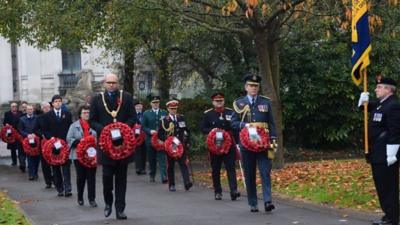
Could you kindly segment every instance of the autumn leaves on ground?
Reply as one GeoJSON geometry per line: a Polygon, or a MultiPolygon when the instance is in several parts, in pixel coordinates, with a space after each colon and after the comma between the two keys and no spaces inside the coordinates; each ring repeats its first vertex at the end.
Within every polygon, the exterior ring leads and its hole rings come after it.
{"type": "MultiPolygon", "coordinates": [[[[339,208],[348,208],[379,212],[379,206],[375,191],[369,165],[362,159],[351,159],[349,160],[327,160],[308,162],[298,162],[286,164],[284,168],[279,170],[275,170],[271,173],[273,185],[273,193],[283,197],[288,197],[303,201],[308,201],[325,204],[339,208]]],[[[195,178],[211,187],[211,176],[210,172],[197,173],[195,178]]],[[[240,170],[237,171],[238,180],[238,184],[242,189],[241,191],[244,193],[242,180],[241,179],[240,170]]],[[[228,191],[226,173],[222,172],[222,182],[228,191]]],[[[261,190],[261,182],[259,177],[257,181],[260,192],[261,190]]]]}
{"type": "Polygon", "coordinates": [[[0,224],[4,224],[17,225],[15,224],[22,225],[27,225],[29,224],[26,219],[25,217],[19,210],[16,206],[17,202],[10,200],[7,196],[5,191],[0,190],[0,224]]]}

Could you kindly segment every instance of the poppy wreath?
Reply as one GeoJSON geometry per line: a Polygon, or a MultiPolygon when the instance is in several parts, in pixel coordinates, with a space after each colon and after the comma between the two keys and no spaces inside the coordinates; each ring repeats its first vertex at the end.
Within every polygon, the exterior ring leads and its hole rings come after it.
{"type": "Polygon", "coordinates": [[[17,141],[21,141],[22,139],[22,137],[17,130],[10,125],[6,124],[1,130],[0,133],[1,139],[5,142],[10,144],[15,142],[17,141]],[[11,134],[9,135],[7,135],[7,131],[10,130],[11,130],[11,134]]]}
{"type": "Polygon", "coordinates": [[[208,135],[206,141],[206,143],[210,152],[211,153],[217,155],[227,154],[229,151],[231,147],[232,143],[232,139],[229,133],[225,131],[222,129],[216,128],[218,129],[213,129],[208,135]],[[216,142],[216,136],[217,132],[222,132],[223,134],[223,141],[221,145],[217,145],[216,142]]]}
{"type": "Polygon", "coordinates": [[[249,131],[247,127],[241,130],[239,135],[240,141],[244,148],[254,152],[261,152],[267,150],[269,147],[269,136],[267,131],[263,128],[257,127],[257,132],[260,137],[261,140],[254,141],[250,139],[249,135],[249,131]]]}
{"type": "Polygon", "coordinates": [[[135,135],[136,143],[136,147],[138,147],[142,145],[145,139],[145,134],[140,124],[135,124],[133,128],[133,131],[135,135]],[[136,134],[136,129],[139,129],[140,130],[140,134],[136,134]]]}
{"type": "Polygon", "coordinates": [[[155,150],[160,151],[164,150],[164,142],[158,139],[158,134],[156,133],[151,136],[151,145],[155,150]]]}
{"type": "Polygon", "coordinates": [[[48,140],[47,140],[42,148],[42,154],[45,160],[51,165],[57,166],[65,164],[66,162],[69,158],[69,149],[67,144],[64,140],[57,138],[52,138],[48,140]],[[58,141],[60,141],[61,145],[61,149],[60,149],[58,154],[54,154],[53,150],[54,148],[54,144],[58,141]]]}
{"type": "Polygon", "coordinates": [[[29,142],[29,138],[27,137],[24,138],[22,142],[24,152],[29,156],[36,156],[40,155],[40,147],[41,141],[39,137],[37,136],[35,136],[34,139],[35,145],[32,147],[29,142]]]}
{"type": "Polygon", "coordinates": [[[88,153],[88,149],[92,147],[92,148],[96,149],[97,145],[96,144],[96,138],[93,136],[88,136],[82,139],[81,139],[76,148],[77,159],[84,167],[89,168],[93,168],[97,167],[97,154],[91,157],[88,153]]]}
{"type": "Polygon", "coordinates": [[[182,157],[184,150],[182,143],[179,143],[174,149],[174,142],[173,142],[176,137],[174,136],[169,136],[166,140],[164,144],[165,148],[165,151],[168,156],[175,159],[178,159],[182,157]]]}
{"type": "Polygon", "coordinates": [[[135,150],[136,142],[134,134],[131,129],[127,124],[120,122],[114,122],[104,127],[101,133],[99,143],[100,147],[107,156],[114,160],[121,160],[126,158],[133,154],[135,150]],[[112,142],[111,131],[114,129],[119,129],[123,140],[122,144],[118,146],[114,146],[112,142]]]}

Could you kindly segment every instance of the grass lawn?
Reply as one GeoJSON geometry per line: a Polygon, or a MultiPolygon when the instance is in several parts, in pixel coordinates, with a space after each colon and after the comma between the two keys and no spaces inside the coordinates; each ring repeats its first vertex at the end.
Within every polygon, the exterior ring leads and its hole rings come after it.
{"type": "MultiPolygon", "coordinates": [[[[299,162],[286,164],[284,169],[279,170],[275,170],[271,173],[273,188],[273,193],[286,197],[318,203],[326,204],[340,208],[348,208],[379,212],[379,204],[376,195],[369,165],[362,159],[352,159],[350,160],[329,160],[309,162],[299,162]]],[[[212,188],[211,173],[209,172],[196,173],[196,179],[201,182],[205,183],[212,188]]],[[[228,190],[226,173],[222,172],[221,177],[224,190],[228,190]]],[[[243,188],[239,170],[237,171],[238,181],[238,187],[243,188]]],[[[261,191],[261,179],[257,178],[259,191],[261,191]]]]}
{"type": "Polygon", "coordinates": [[[9,199],[5,193],[4,191],[0,190],[0,224],[9,225],[30,225],[25,217],[19,210],[16,206],[16,203],[9,199]]]}

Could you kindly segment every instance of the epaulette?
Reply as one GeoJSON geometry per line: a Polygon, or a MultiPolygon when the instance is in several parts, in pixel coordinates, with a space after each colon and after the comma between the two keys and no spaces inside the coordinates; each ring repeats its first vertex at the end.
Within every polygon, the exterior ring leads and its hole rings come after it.
{"type": "Polygon", "coordinates": [[[262,95],[258,95],[261,97],[266,99],[271,100],[269,97],[262,95]]]}
{"type": "Polygon", "coordinates": [[[232,110],[234,109],[227,107],[225,107],[225,108],[225,109],[232,110]]]}
{"type": "Polygon", "coordinates": [[[212,108],[206,110],[205,109],[204,114],[214,109],[212,108]]]}

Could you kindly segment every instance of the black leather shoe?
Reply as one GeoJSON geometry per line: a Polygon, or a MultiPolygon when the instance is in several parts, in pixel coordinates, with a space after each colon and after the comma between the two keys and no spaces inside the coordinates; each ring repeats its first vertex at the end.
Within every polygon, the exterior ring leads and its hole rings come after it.
{"type": "Polygon", "coordinates": [[[236,192],[232,192],[230,193],[231,197],[232,202],[233,201],[237,200],[237,197],[238,199],[241,195],[240,192],[234,191],[236,192]]]}
{"type": "Polygon", "coordinates": [[[25,173],[26,169],[25,166],[21,166],[19,167],[22,173],[25,173]]]}
{"type": "Polygon", "coordinates": [[[126,220],[127,218],[126,214],[123,212],[117,212],[116,215],[116,219],[119,220],[126,220]]]}
{"type": "Polygon", "coordinates": [[[175,192],[176,190],[175,186],[173,185],[172,184],[169,188],[170,193],[171,192],[175,192]]]}
{"type": "Polygon", "coordinates": [[[33,179],[35,178],[30,176],[29,179],[31,181],[35,180],[33,179]]]}
{"type": "Polygon", "coordinates": [[[163,179],[162,182],[162,184],[167,184],[168,183],[168,179],[163,179]]]}
{"type": "Polygon", "coordinates": [[[60,197],[64,196],[64,193],[62,192],[58,192],[58,195],[56,196],[60,197]]]}
{"type": "Polygon", "coordinates": [[[250,211],[253,212],[259,212],[259,210],[257,206],[250,206],[250,211]]]}
{"type": "Polygon", "coordinates": [[[97,201],[92,200],[94,201],[89,201],[89,205],[94,208],[98,206],[96,202],[97,201]]]}
{"type": "Polygon", "coordinates": [[[373,221],[372,225],[390,225],[392,224],[390,220],[386,218],[388,217],[384,216],[382,218],[377,220],[373,221]]]}
{"type": "Polygon", "coordinates": [[[270,212],[275,209],[275,207],[271,202],[268,202],[264,203],[265,208],[265,212],[270,212]]]}
{"type": "Polygon", "coordinates": [[[78,205],[82,206],[83,204],[84,206],[84,200],[83,199],[81,200],[78,199],[77,203],[78,201],[78,205]]]}
{"type": "Polygon", "coordinates": [[[106,204],[105,206],[104,213],[105,217],[109,217],[110,216],[112,212],[112,208],[111,205],[106,204]]]}
{"type": "Polygon", "coordinates": [[[48,189],[50,189],[52,185],[51,186],[51,182],[50,184],[46,184],[45,188],[48,189]]]}
{"type": "Polygon", "coordinates": [[[73,195],[72,194],[71,192],[65,192],[65,197],[69,197],[73,195]]]}
{"type": "Polygon", "coordinates": [[[222,194],[220,193],[216,193],[215,196],[215,200],[222,200],[222,194]]]}
{"type": "Polygon", "coordinates": [[[187,183],[185,186],[185,190],[188,191],[193,185],[193,183],[191,182],[187,183]]]}

